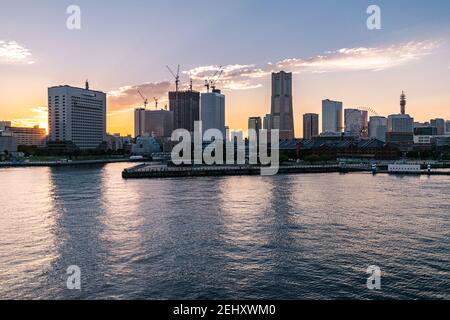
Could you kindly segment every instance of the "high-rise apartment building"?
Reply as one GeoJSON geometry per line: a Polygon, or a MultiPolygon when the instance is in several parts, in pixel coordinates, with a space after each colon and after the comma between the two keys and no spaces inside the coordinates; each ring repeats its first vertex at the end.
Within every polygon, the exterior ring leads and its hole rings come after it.
{"type": "Polygon", "coordinates": [[[430,124],[432,125],[430,126],[436,127],[437,131],[437,135],[444,135],[446,131],[446,129],[445,120],[443,119],[438,118],[436,119],[431,119],[430,124]]]}
{"type": "Polygon", "coordinates": [[[368,133],[370,138],[375,138],[378,140],[385,142],[386,140],[386,134],[388,130],[388,120],[386,117],[378,116],[372,116],[371,118],[370,116],[369,126],[368,124],[369,129],[368,133]]]}
{"type": "Polygon", "coordinates": [[[201,103],[200,110],[202,125],[202,129],[203,133],[210,129],[217,129],[222,132],[223,137],[225,137],[225,96],[221,94],[220,90],[214,89],[212,90],[214,91],[201,94],[201,103]]]}
{"type": "Polygon", "coordinates": [[[135,116],[134,120],[135,126],[135,137],[151,136],[159,138],[167,138],[171,137],[173,130],[173,112],[165,110],[147,110],[140,108],[135,110],[135,116]]]}
{"type": "Polygon", "coordinates": [[[354,109],[344,109],[345,119],[345,131],[351,133],[356,134],[361,137],[367,137],[368,125],[368,113],[366,110],[354,109]]]}
{"type": "Polygon", "coordinates": [[[406,114],[399,114],[395,115],[390,115],[388,118],[388,132],[405,133],[413,133],[414,131],[414,118],[413,118],[406,114]]]}
{"type": "Polygon", "coordinates": [[[310,139],[319,135],[319,115],[317,114],[312,113],[308,113],[303,115],[303,138],[306,139],[310,139]]]}
{"type": "Polygon", "coordinates": [[[272,90],[271,113],[271,129],[279,129],[279,136],[281,140],[290,140],[295,138],[294,128],[293,109],[292,84],[292,73],[287,73],[283,71],[277,73],[272,73],[272,90]]]}
{"type": "Polygon", "coordinates": [[[145,118],[146,110],[143,108],[136,108],[134,114],[134,134],[135,138],[140,136],[144,136],[146,131],[145,130],[145,118]]]}
{"type": "Polygon", "coordinates": [[[259,132],[262,128],[262,122],[261,117],[250,117],[248,121],[248,129],[251,130],[251,129],[257,131],[255,132],[259,132]]]}
{"type": "Polygon", "coordinates": [[[172,134],[173,130],[173,112],[166,110],[147,110],[145,113],[145,120],[144,135],[147,134],[157,138],[170,138],[172,134]]]}
{"type": "Polygon", "coordinates": [[[90,90],[87,82],[85,89],[68,86],[57,86],[48,88],[48,116],[49,142],[74,146],[82,150],[96,149],[102,146],[106,141],[106,113],[107,105],[105,93],[98,91],[90,90]]]}
{"type": "Polygon", "coordinates": [[[263,129],[268,130],[270,130],[272,127],[272,115],[270,114],[266,114],[266,115],[263,120],[263,129]]]}
{"type": "Polygon", "coordinates": [[[343,126],[343,103],[338,101],[333,101],[328,99],[322,101],[322,133],[338,133],[342,132],[343,126]]]}
{"type": "Polygon", "coordinates": [[[187,91],[169,92],[169,108],[173,113],[174,125],[174,129],[185,129],[191,132],[195,131],[194,130],[194,122],[200,120],[200,93],[196,91],[189,90],[187,91]]]}

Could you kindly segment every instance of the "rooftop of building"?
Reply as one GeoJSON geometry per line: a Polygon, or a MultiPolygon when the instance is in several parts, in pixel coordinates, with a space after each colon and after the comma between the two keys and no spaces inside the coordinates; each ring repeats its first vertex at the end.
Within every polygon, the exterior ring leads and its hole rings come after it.
{"type": "Polygon", "coordinates": [[[106,93],[101,91],[89,89],[78,87],[67,85],[60,85],[56,86],[52,86],[47,88],[50,89],[55,89],[60,88],[75,89],[89,92],[93,92],[102,94],[106,94],[106,93]]]}

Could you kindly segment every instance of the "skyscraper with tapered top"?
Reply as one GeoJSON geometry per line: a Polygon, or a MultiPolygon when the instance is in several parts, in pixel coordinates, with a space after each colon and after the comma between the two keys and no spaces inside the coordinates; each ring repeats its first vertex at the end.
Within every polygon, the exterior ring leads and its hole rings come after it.
{"type": "Polygon", "coordinates": [[[294,130],[293,111],[292,82],[292,73],[287,73],[283,71],[277,73],[272,73],[272,90],[271,113],[271,129],[279,129],[279,136],[281,140],[290,140],[295,138],[294,130]]]}

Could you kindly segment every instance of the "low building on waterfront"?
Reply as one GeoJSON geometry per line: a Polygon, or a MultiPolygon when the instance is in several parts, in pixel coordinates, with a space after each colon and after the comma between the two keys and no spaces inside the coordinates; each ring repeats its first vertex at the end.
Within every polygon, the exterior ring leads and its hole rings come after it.
{"type": "Polygon", "coordinates": [[[113,151],[117,151],[122,150],[126,152],[131,152],[132,140],[132,139],[131,135],[125,136],[120,136],[122,135],[116,133],[112,135],[110,134],[107,135],[107,139],[106,143],[107,145],[107,150],[113,151]]]}
{"type": "Polygon", "coordinates": [[[11,121],[0,121],[0,132],[2,131],[6,131],[6,127],[7,128],[11,127],[11,121]]]}
{"type": "Polygon", "coordinates": [[[2,131],[1,133],[0,131],[0,158],[1,160],[5,160],[8,156],[12,154],[17,153],[18,149],[17,141],[15,137],[10,132],[6,132],[2,131]]]}
{"type": "Polygon", "coordinates": [[[136,138],[136,142],[132,147],[132,154],[138,156],[143,156],[148,158],[152,156],[152,154],[162,152],[162,150],[161,146],[154,137],[148,136],[141,136],[136,138]]]}
{"type": "Polygon", "coordinates": [[[304,140],[297,144],[297,157],[300,159],[306,159],[313,156],[325,160],[335,160],[338,158],[360,158],[385,160],[398,159],[400,154],[398,148],[394,145],[388,144],[375,138],[369,139],[340,138],[332,137],[319,137],[308,140],[304,140]]]}
{"type": "Polygon", "coordinates": [[[28,146],[41,147],[45,147],[47,139],[46,129],[42,128],[41,129],[38,125],[33,127],[9,127],[5,129],[11,133],[16,138],[18,146],[28,146]]]}

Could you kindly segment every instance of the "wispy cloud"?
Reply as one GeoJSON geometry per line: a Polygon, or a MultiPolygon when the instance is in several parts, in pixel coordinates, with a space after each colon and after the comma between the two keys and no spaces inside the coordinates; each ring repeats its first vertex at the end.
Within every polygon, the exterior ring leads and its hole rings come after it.
{"type": "MultiPolygon", "coordinates": [[[[419,41],[380,47],[367,47],[343,48],[333,51],[329,51],[319,56],[308,58],[291,58],[259,66],[252,64],[234,64],[222,66],[223,72],[218,82],[219,86],[226,90],[246,90],[258,88],[263,86],[262,81],[269,78],[272,72],[283,70],[296,74],[301,73],[322,73],[352,71],[364,71],[377,72],[409,64],[435,52],[437,48],[441,45],[440,41],[430,41],[419,41]]],[[[114,113],[134,105],[142,105],[142,99],[136,91],[140,90],[148,99],[155,97],[167,102],[167,91],[174,88],[172,82],[157,82],[139,85],[127,86],[114,91],[110,92],[110,105],[114,113]]],[[[217,65],[210,65],[196,67],[182,72],[194,80],[194,88],[200,91],[205,80],[211,77],[221,68],[217,65]]]]}
{"type": "MultiPolygon", "coordinates": [[[[262,86],[260,79],[266,78],[273,72],[283,70],[295,73],[320,73],[350,71],[380,71],[404,65],[418,60],[425,56],[434,52],[440,45],[440,41],[424,41],[420,42],[410,42],[402,44],[383,47],[371,47],[343,48],[338,50],[326,52],[322,55],[306,59],[302,58],[291,58],[279,61],[275,63],[268,63],[264,66],[246,65],[228,65],[223,68],[223,75],[220,82],[224,89],[236,90],[237,89],[250,89],[262,86]]],[[[201,66],[184,72],[195,80],[201,80],[207,78],[216,72],[220,66],[201,66]]]]}
{"type": "Polygon", "coordinates": [[[32,64],[36,62],[32,58],[32,54],[30,50],[26,48],[14,41],[8,41],[0,40],[0,64],[32,64]]]}
{"type": "Polygon", "coordinates": [[[343,48],[332,52],[328,52],[324,55],[308,59],[288,59],[278,62],[276,65],[277,69],[290,68],[295,72],[308,71],[317,71],[324,72],[362,70],[375,71],[379,71],[401,66],[420,59],[432,53],[440,46],[440,42],[436,41],[425,41],[421,42],[411,42],[403,44],[377,48],[368,48],[364,47],[354,48],[343,48]]]}

